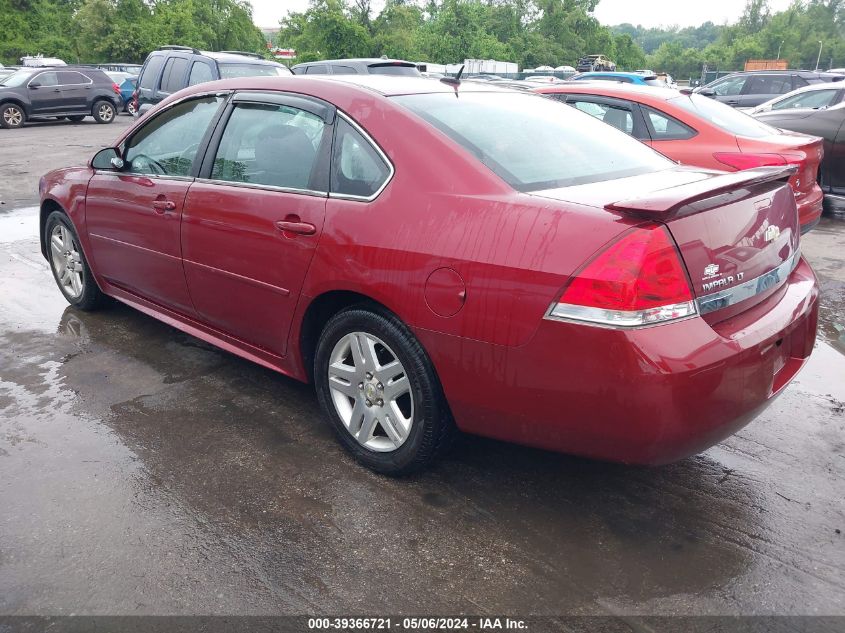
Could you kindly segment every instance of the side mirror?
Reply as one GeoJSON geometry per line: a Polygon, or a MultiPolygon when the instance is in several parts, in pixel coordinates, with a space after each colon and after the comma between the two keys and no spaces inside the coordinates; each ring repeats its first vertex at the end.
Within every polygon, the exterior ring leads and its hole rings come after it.
{"type": "Polygon", "coordinates": [[[29,86],[30,89],[37,89],[41,87],[41,84],[37,82],[33,82],[35,83],[30,83],[29,86]]]}
{"type": "Polygon", "coordinates": [[[101,150],[92,158],[91,166],[95,169],[101,169],[115,171],[121,171],[125,165],[125,161],[121,158],[117,149],[115,148],[106,148],[101,150]]]}
{"type": "Polygon", "coordinates": [[[698,90],[698,93],[704,96],[708,97],[712,97],[716,94],[714,90],[710,88],[702,88],[698,90]]]}

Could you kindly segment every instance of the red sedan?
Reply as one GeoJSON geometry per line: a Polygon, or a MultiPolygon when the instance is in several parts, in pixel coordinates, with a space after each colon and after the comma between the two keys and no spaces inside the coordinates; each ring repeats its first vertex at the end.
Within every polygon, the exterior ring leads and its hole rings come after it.
{"type": "Polygon", "coordinates": [[[688,165],[730,171],[773,165],[795,165],[797,170],[790,180],[796,198],[802,234],[809,231],[818,223],[822,213],[823,195],[817,176],[823,153],[823,139],[773,128],[731,107],[706,97],[667,89],[641,87],[603,82],[574,82],[570,84],[541,87],[534,91],[563,101],[604,121],[642,141],[672,159],[688,165]]]}
{"type": "Polygon", "coordinates": [[[242,78],[194,86],[166,99],[87,166],[53,171],[40,181],[42,250],[67,301],[81,309],[95,309],[109,296],[231,352],[302,381],[314,381],[322,408],[343,445],[364,464],[383,473],[404,473],[425,465],[443,451],[456,430],[602,459],[651,464],[670,462],[701,451],[749,422],[788,384],[810,355],[816,334],[818,288],[813,272],[801,256],[794,197],[786,183],[794,167],[762,168],[728,175],[679,166],[633,139],[579,111],[536,95],[466,83],[455,85],[433,79],[342,76],[334,79],[242,78]]]}

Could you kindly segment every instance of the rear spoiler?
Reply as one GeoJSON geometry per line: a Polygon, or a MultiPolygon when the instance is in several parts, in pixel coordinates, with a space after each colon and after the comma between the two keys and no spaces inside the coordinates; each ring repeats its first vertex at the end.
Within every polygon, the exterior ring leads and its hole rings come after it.
{"type": "Polygon", "coordinates": [[[794,164],[785,166],[759,167],[715,176],[690,183],[657,191],[649,195],[610,203],[604,207],[608,210],[655,220],[664,220],[681,215],[688,215],[711,207],[711,205],[702,205],[698,208],[692,206],[694,203],[734,193],[743,188],[778,181],[786,182],[799,169],[794,164]]]}

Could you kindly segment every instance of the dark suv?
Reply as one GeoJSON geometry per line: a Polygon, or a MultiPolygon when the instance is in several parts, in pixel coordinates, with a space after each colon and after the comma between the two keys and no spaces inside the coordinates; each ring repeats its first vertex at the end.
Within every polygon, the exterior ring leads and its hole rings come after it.
{"type": "Polygon", "coordinates": [[[797,89],[812,84],[843,80],[843,75],[832,73],[792,70],[780,71],[757,71],[739,72],[724,76],[704,86],[694,89],[698,93],[738,108],[750,108],[797,89]]]}
{"type": "Polygon", "coordinates": [[[148,55],[138,78],[138,88],[135,94],[135,116],[140,116],[171,94],[192,85],[222,79],[251,76],[275,76],[290,75],[291,71],[283,65],[276,62],[266,60],[258,54],[235,51],[207,52],[188,47],[178,46],[164,46],[148,55]]]}
{"type": "Polygon", "coordinates": [[[360,58],[356,59],[348,59],[326,60],[315,62],[310,62],[298,64],[292,67],[293,72],[298,75],[332,74],[336,75],[349,74],[370,74],[416,76],[420,76],[420,72],[413,62],[383,58],[360,58]]]}
{"type": "Polygon", "coordinates": [[[23,68],[0,80],[0,125],[4,128],[20,128],[28,119],[65,118],[79,122],[87,116],[93,116],[98,123],[111,123],[122,106],[119,88],[103,71],[88,67],[61,66],[23,68]]]}

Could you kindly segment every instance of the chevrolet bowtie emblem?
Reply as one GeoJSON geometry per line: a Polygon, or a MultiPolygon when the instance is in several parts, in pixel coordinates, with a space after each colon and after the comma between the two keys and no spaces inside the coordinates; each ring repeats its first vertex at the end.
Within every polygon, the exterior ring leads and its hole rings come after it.
{"type": "Polygon", "coordinates": [[[780,235],[780,228],[774,225],[767,226],[764,236],[766,242],[771,242],[777,239],[780,235]]]}

